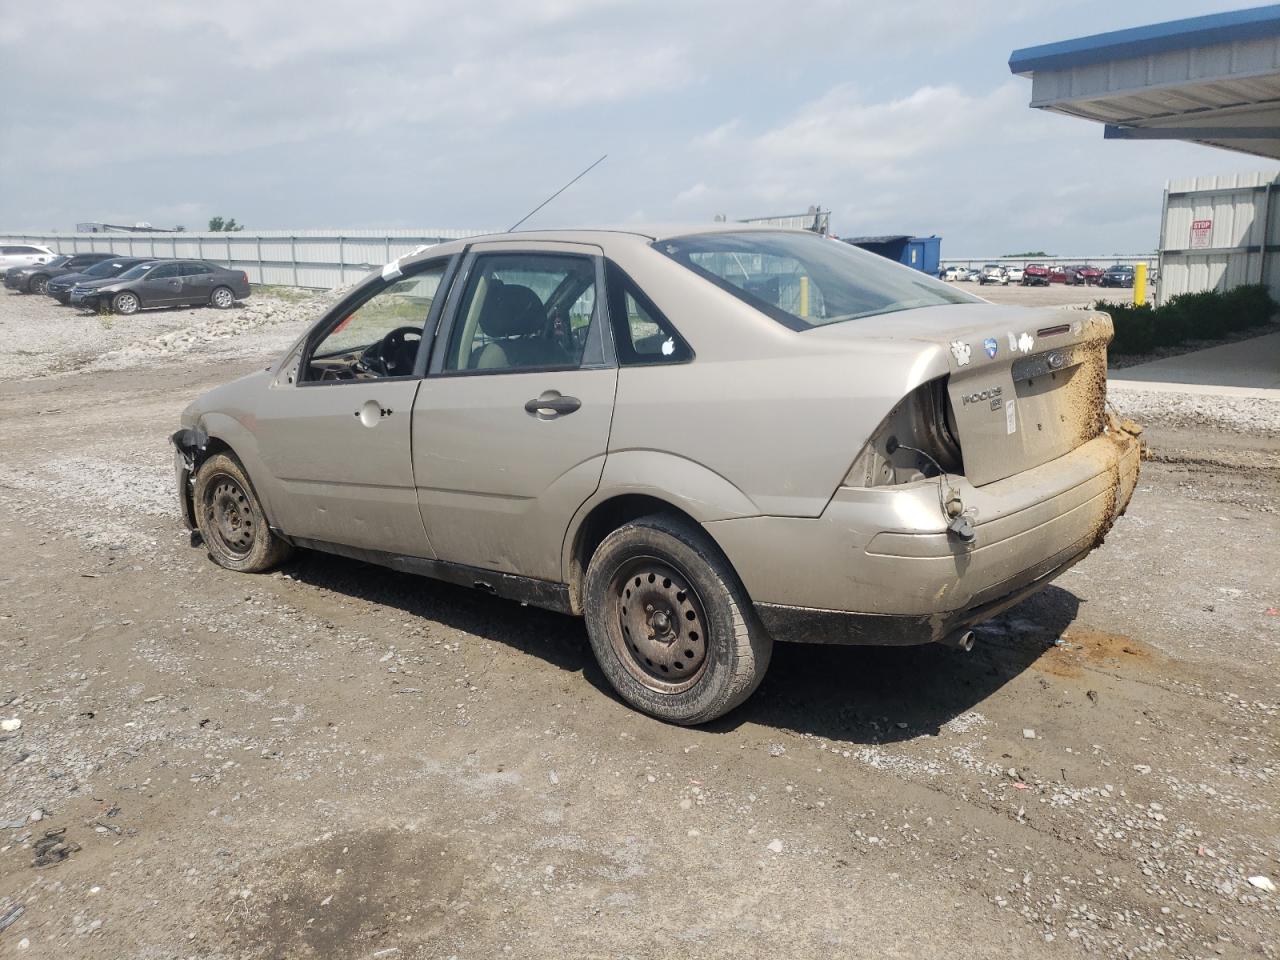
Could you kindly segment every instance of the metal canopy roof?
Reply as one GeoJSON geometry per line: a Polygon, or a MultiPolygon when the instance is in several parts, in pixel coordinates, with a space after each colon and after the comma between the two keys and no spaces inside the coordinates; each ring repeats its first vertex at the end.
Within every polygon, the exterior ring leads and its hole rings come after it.
{"type": "Polygon", "coordinates": [[[1105,123],[1104,137],[1115,139],[1179,139],[1280,160],[1280,4],[1263,7],[1140,27],[1014,51],[1008,64],[1012,73],[1033,79],[1031,106],[1105,123]]]}

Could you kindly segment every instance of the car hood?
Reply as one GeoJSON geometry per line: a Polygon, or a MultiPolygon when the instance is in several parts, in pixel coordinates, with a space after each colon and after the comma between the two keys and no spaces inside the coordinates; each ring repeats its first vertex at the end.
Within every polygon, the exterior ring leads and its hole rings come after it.
{"type": "Polygon", "coordinates": [[[86,278],[83,282],[77,281],[76,286],[84,288],[99,289],[116,283],[121,282],[117,276],[112,278],[86,278]]]}
{"type": "Polygon", "coordinates": [[[52,279],[51,282],[62,285],[94,282],[100,279],[82,273],[63,273],[52,279]]]}

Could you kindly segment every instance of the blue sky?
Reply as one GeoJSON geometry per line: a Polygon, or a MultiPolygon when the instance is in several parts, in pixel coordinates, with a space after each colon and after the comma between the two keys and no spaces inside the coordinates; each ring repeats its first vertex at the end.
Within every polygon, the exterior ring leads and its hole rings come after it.
{"type": "Polygon", "coordinates": [[[528,223],[528,227],[655,220],[700,221],[797,212],[816,202],[831,209],[833,229],[843,235],[901,232],[942,234],[944,255],[990,255],[1026,249],[1085,254],[1141,252],[1154,247],[1163,185],[1168,178],[1275,167],[1264,160],[1181,143],[1103,141],[1099,125],[1029,109],[1030,83],[1007,72],[1012,49],[1086,34],[1241,7],[1239,3],[1136,0],[1123,5],[1100,3],[1002,2],[667,0],[497,0],[464,5],[388,0],[372,4],[227,0],[218,4],[50,1],[7,5],[0,23],[0,184],[0,229],[69,229],[77,221],[148,222],[199,229],[216,213],[256,228],[353,227],[505,228],[603,152],[610,159],[528,223]]]}

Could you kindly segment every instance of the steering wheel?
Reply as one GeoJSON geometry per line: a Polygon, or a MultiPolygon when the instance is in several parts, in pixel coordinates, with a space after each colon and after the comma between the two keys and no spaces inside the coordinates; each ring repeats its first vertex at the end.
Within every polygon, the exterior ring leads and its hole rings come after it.
{"type": "Polygon", "coordinates": [[[360,364],[372,372],[385,377],[404,376],[411,373],[422,338],[422,328],[414,326],[402,326],[389,331],[381,340],[365,349],[360,358],[360,364]],[[414,338],[415,342],[410,343],[410,338],[414,338]]]}

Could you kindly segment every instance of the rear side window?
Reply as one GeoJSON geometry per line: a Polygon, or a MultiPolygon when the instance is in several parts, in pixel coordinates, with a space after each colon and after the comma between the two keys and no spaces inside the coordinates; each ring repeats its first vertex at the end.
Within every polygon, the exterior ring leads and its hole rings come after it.
{"type": "Polygon", "coordinates": [[[609,292],[609,310],[614,330],[615,345],[620,364],[627,365],[659,364],[688,362],[693,359],[693,351],[666,318],[628,275],[614,263],[609,262],[606,269],[609,292]]]}
{"type": "Polygon", "coordinates": [[[803,232],[750,231],[700,234],[655,242],[655,249],[787,327],[801,331],[828,324],[937,305],[982,302],[973,297],[909,267],[838,241],[803,232]]]}

